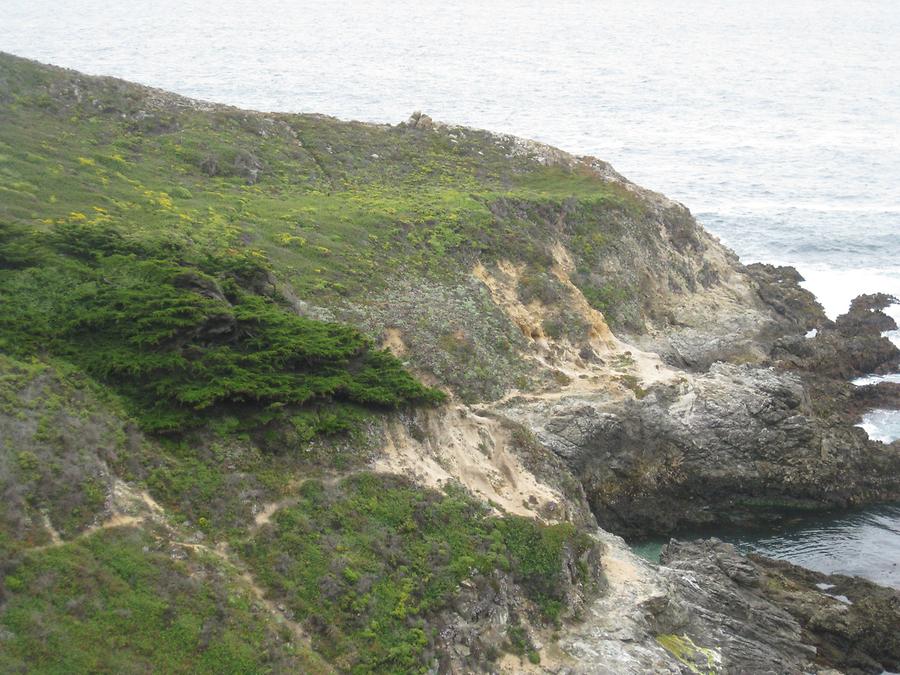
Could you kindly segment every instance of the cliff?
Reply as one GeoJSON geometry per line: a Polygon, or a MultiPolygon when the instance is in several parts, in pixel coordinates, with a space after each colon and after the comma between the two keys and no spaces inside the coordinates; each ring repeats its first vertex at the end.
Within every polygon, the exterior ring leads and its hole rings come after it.
{"type": "MultiPolygon", "coordinates": [[[[792,269],[742,265],[683,206],[632,184],[603,162],[508,136],[440,124],[419,113],[398,125],[368,125],[319,116],[253,113],[0,55],[0,586],[0,666],[4,671],[415,672],[744,672],[755,669],[875,668],[897,662],[896,646],[858,642],[852,663],[835,656],[841,646],[782,595],[765,592],[771,562],[747,562],[732,551],[675,549],[660,568],[639,562],[615,534],[669,533],[684,525],[764,522],[790,512],[900,499],[900,453],[853,427],[866,404],[897,400],[885,386],[852,390],[846,377],[898,365],[898,351],[883,338],[885,297],[862,298],[838,322],[829,322],[792,269]],[[715,614],[717,593],[732,593],[734,607],[755,607],[752,636],[715,614]],[[716,570],[747,567],[735,591],[716,570]]],[[[817,602],[833,602],[800,572],[779,572],[817,602]]],[[[890,591],[865,587],[855,591],[895,603],[890,591]]],[[[878,630],[896,629],[896,617],[886,616],[878,630]]],[[[852,619],[871,630],[871,613],[852,619]]]]}

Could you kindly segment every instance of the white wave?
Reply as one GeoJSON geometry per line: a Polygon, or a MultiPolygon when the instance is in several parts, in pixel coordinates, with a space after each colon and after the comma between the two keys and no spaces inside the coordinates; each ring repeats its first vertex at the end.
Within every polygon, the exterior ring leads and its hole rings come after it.
{"type": "Polygon", "coordinates": [[[893,374],[881,375],[869,375],[857,378],[852,380],[852,384],[859,386],[863,386],[877,384],[881,382],[891,382],[900,383],[900,373],[891,373],[893,374]]]}
{"type": "MultiPolygon", "coordinates": [[[[896,330],[884,332],[884,336],[889,338],[899,349],[900,347],[900,329],[896,330]]],[[[894,311],[888,311],[888,313],[892,315],[900,325],[900,318],[897,317],[898,312],[894,311]]],[[[898,306],[893,306],[888,310],[896,309],[898,306]]]]}
{"type": "Polygon", "coordinates": [[[900,439],[900,411],[896,410],[886,410],[881,409],[872,411],[864,415],[862,422],[858,426],[865,430],[870,439],[888,443],[900,439]]]}
{"type": "MultiPolygon", "coordinates": [[[[839,269],[823,265],[794,264],[805,280],[801,285],[811,291],[822,304],[827,315],[833,319],[848,309],[852,300],[860,294],[882,292],[900,297],[900,270],[895,269],[877,268],[839,269]]],[[[892,305],[885,311],[900,323],[900,305],[892,305]]],[[[891,336],[892,340],[900,340],[900,336],[891,336]]]]}

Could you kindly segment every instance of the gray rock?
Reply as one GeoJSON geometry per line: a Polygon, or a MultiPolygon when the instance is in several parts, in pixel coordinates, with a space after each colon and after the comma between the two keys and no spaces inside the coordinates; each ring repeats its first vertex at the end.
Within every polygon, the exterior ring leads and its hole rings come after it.
{"type": "Polygon", "coordinates": [[[414,112],[406,123],[408,127],[423,130],[431,130],[434,126],[432,118],[426,114],[419,111],[414,112]]]}
{"type": "Polygon", "coordinates": [[[263,168],[261,160],[254,154],[246,150],[242,150],[237,153],[234,162],[234,170],[235,174],[245,178],[247,183],[251,185],[257,182],[262,172],[263,168]]]}
{"type": "Polygon", "coordinates": [[[548,400],[513,400],[503,412],[531,429],[539,441],[563,458],[581,482],[600,525],[621,534],[637,535],[672,531],[678,527],[718,523],[751,524],[779,516],[788,511],[844,506],[863,500],[900,498],[900,455],[871,442],[851,421],[823,418],[799,375],[756,366],[715,363],[707,372],[673,385],[656,385],[641,399],[612,400],[599,393],[548,400]]]}
{"type": "Polygon", "coordinates": [[[687,543],[672,541],[663,549],[661,573],[673,582],[676,596],[690,607],[686,623],[678,629],[701,636],[721,653],[723,672],[824,672],[821,668],[835,668],[846,673],[880,673],[885,670],[896,671],[900,662],[900,592],[857,578],[817,573],[788,563],[759,556],[742,557],[732,545],[714,539],[687,543]]]}

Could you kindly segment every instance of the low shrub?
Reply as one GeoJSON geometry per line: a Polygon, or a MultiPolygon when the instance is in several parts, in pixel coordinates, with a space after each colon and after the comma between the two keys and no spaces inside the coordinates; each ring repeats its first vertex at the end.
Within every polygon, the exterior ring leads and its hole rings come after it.
{"type": "MultiPolygon", "coordinates": [[[[339,418],[343,403],[392,409],[410,403],[437,403],[444,395],[417,382],[390,353],[374,349],[369,340],[354,327],[299,317],[275,298],[257,293],[258,280],[268,276],[264,263],[247,254],[190,256],[172,243],[162,244],[127,237],[114,227],[77,224],[56,226],[42,242],[42,262],[0,277],[0,345],[25,357],[46,352],[71,361],[126,396],[146,431],[174,432],[195,426],[210,416],[240,405],[244,415],[275,407],[332,404],[339,418]]],[[[344,429],[339,419],[325,415],[315,432],[344,429]]]]}
{"type": "Polygon", "coordinates": [[[523,517],[492,517],[484,507],[457,489],[445,494],[418,488],[398,477],[362,473],[331,487],[313,480],[303,484],[299,503],[275,513],[272,527],[264,529],[248,541],[236,544],[260,580],[304,622],[312,633],[316,649],[351,672],[421,672],[432,655],[437,613],[449,607],[461,581],[483,579],[496,570],[509,574],[537,604],[544,619],[556,622],[564,609],[566,583],[563,565],[567,546],[578,556],[591,544],[570,525],[545,526],[523,517]]]}

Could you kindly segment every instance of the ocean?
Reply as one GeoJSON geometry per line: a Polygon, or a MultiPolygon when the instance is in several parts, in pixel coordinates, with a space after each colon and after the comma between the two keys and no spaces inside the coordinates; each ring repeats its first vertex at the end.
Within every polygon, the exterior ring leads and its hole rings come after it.
{"type": "MultiPolygon", "coordinates": [[[[795,265],[831,316],[837,316],[858,293],[882,291],[900,296],[900,5],[891,0],[764,0],[752,3],[712,0],[610,2],[577,0],[555,3],[519,0],[402,3],[366,0],[322,3],[305,0],[158,0],[152,3],[122,0],[4,0],[0,50],[95,74],[113,75],[199,98],[260,110],[327,113],[345,119],[397,123],[419,109],[442,121],[515,134],[607,160],[631,180],[685,203],[702,223],[745,260],[795,265]]],[[[853,572],[900,587],[900,508],[886,507],[759,535],[733,535],[739,544],[827,571],[853,572]]],[[[872,411],[862,425],[874,439],[900,439],[900,412],[872,411]]],[[[890,310],[900,320],[900,306],[890,310]]]]}

